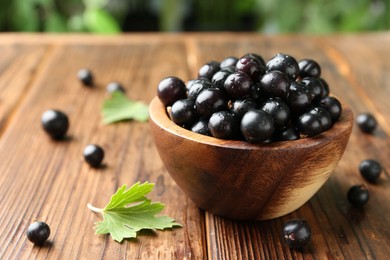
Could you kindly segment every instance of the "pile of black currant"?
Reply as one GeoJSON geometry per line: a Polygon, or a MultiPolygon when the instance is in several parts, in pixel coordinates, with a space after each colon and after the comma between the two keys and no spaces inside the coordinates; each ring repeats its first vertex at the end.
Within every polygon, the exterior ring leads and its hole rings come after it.
{"type": "Polygon", "coordinates": [[[292,56],[280,53],[276,55],[267,62],[258,54],[248,53],[240,58],[229,57],[220,62],[212,61],[205,64],[199,69],[198,78],[191,80],[186,84],[180,79],[176,77],[167,77],[159,83],[157,93],[158,97],[166,107],[171,120],[178,125],[197,133],[223,139],[242,140],[252,143],[295,140],[308,136],[314,136],[328,130],[340,117],[342,110],[341,104],[335,97],[329,96],[329,86],[321,76],[321,69],[319,64],[311,59],[305,59],[298,61],[292,56]]]}

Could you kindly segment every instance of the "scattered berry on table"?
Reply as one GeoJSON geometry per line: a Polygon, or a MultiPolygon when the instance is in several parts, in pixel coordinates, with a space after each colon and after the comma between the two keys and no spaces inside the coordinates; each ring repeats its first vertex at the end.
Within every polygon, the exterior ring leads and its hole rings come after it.
{"type": "Polygon", "coordinates": [[[288,221],[284,224],[283,229],[282,235],[286,244],[292,249],[302,249],[306,246],[307,246],[310,241],[311,237],[311,230],[309,225],[306,220],[300,219],[293,219],[288,221]]]}
{"type": "Polygon", "coordinates": [[[88,69],[80,69],[78,72],[77,76],[79,80],[83,83],[83,85],[91,87],[94,83],[93,80],[93,76],[92,72],[88,69]]]}
{"type": "Polygon", "coordinates": [[[348,190],[347,194],[347,198],[349,202],[350,202],[352,206],[359,208],[363,206],[368,202],[369,198],[369,192],[365,186],[363,185],[354,185],[348,190]]]}
{"type": "Polygon", "coordinates": [[[379,178],[382,171],[382,167],[380,163],[377,161],[372,159],[368,159],[362,161],[359,166],[359,170],[361,174],[367,181],[372,182],[376,182],[378,178],[379,178]]]}
{"type": "Polygon", "coordinates": [[[118,82],[110,82],[106,87],[106,91],[109,93],[114,93],[112,92],[118,91],[124,93],[125,93],[125,88],[118,82]]]}
{"type": "Polygon", "coordinates": [[[65,113],[58,110],[51,109],[44,112],[41,117],[41,123],[43,128],[45,132],[53,138],[56,139],[60,139],[64,138],[68,130],[69,126],[69,121],[68,117],[65,113]]]}
{"type": "Polygon", "coordinates": [[[370,113],[360,113],[356,118],[356,119],[357,124],[361,130],[362,131],[366,133],[371,133],[376,129],[377,125],[377,121],[374,116],[370,113]]]}
{"type": "Polygon", "coordinates": [[[50,234],[50,227],[44,222],[37,221],[30,224],[27,230],[27,239],[36,245],[40,246],[41,245],[49,238],[50,234]]]}
{"type": "Polygon", "coordinates": [[[89,144],[84,148],[83,155],[86,162],[92,167],[96,168],[100,166],[104,158],[104,151],[100,146],[93,144],[89,144]]]}

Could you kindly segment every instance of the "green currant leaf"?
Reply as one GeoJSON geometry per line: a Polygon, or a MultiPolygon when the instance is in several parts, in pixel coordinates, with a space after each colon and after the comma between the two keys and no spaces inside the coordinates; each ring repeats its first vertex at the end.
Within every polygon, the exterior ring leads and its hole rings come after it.
{"type": "Polygon", "coordinates": [[[120,121],[125,120],[134,120],[143,122],[147,121],[149,117],[148,106],[142,102],[138,102],[128,99],[121,91],[116,91],[112,93],[111,98],[104,101],[102,108],[103,122],[105,124],[109,124],[120,121]]]}
{"type": "Polygon", "coordinates": [[[146,182],[142,184],[138,182],[127,189],[126,185],[123,185],[111,198],[109,203],[102,209],[96,208],[89,204],[87,205],[91,210],[103,214],[103,221],[97,222],[95,224],[95,228],[96,234],[110,234],[115,241],[120,242],[127,238],[136,238],[137,232],[143,229],[157,229],[162,230],[167,228],[180,227],[181,225],[175,222],[175,220],[166,216],[155,216],[164,209],[164,205],[157,202],[153,202],[145,196],[153,189],[154,184],[146,182]]]}

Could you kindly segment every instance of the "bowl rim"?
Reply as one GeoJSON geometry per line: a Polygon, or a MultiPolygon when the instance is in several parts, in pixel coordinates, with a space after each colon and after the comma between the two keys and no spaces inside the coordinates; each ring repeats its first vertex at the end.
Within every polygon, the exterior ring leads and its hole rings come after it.
{"type": "Polygon", "coordinates": [[[176,136],[198,143],[206,145],[230,149],[259,150],[257,149],[266,150],[287,149],[309,147],[316,146],[325,142],[333,140],[336,136],[348,132],[348,137],[352,130],[353,122],[353,114],[351,108],[338,98],[337,98],[342,105],[342,113],[338,121],[329,129],[313,137],[307,137],[291,141],[281,141],[266,143],[261,143],[253,144],[245,141],[220,139],[210,136],[203,135],[196,133],[177,125],[169,118],[164,105],[156,95],[150,103],[149,110],[150,120],[160,128],[176,136]]]}

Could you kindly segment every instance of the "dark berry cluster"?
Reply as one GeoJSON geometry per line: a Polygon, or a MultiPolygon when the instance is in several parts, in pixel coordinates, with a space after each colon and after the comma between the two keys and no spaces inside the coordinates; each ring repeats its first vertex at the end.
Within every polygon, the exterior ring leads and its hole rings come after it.
{"type": "Polygon", "coordinates": [[[175,123],[194,132],[223,139],[244,140],[253,143],[294,140],[299,139],[304,136],[314,136],[329,129],[340,117],[342,110],[341,104],[335,97],[329,96],[329,87],[325,80],[321,78],[321,68],[316,61],[309,59],[304,59],[298,62],[294,57],[284,54],[277,54],[267,62],[259,55],[250,53],[239,58],[229,57],[220,62],[212,61],[207,63],[200,68],[197,79],[191,80],[186,84],[180,79],[176,77],[167,77],[159,83],[157,93],[159,98],[167,108],[171,120],[175,123]]]}

